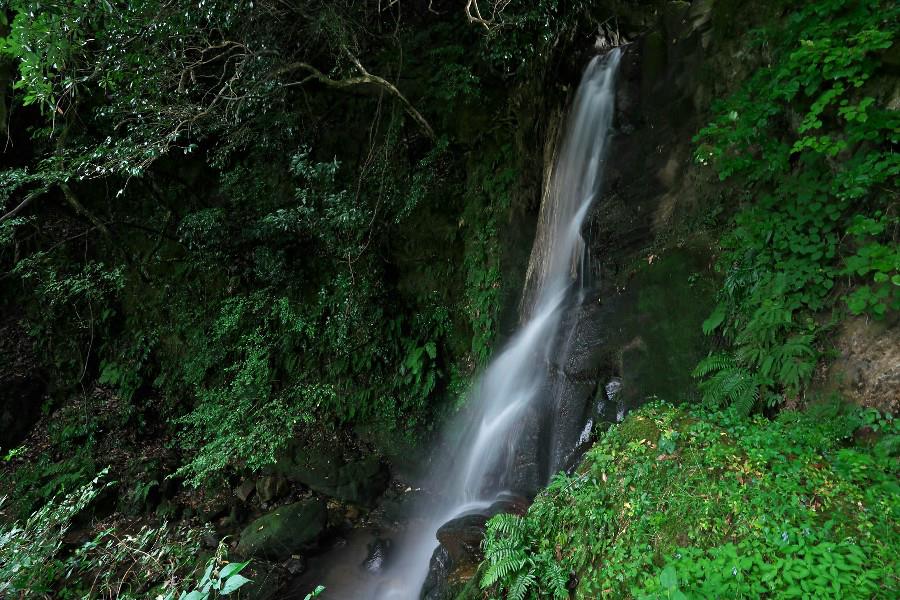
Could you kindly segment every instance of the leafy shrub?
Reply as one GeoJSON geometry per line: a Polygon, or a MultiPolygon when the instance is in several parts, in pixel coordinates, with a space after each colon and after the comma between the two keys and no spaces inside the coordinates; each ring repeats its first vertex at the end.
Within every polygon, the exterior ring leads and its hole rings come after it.
{"type": "Polygon", "coordinates": [[[702,164],[713,163],[721,179],[730,179],[747,191],[731,228],[723,238],[718,268],[725,274],[720,303],[703,328],[709,333],[719,330],[732,346],[726,357],[714,356],[698,366],[695,376],[708,379],[703,385],[706,400],[714,405],[734,403],[743,411],[799,396],[812,373],[819,355],[815,347],[824,320],[817,314],[835,307],[841,275],[853,284],[844,297],[851,312],[881,317],[900,306],[897,290],[899,261],[896,242],[896,215],[888,216],[892,200],[889,182],[900,174],[900,160],[893,149],[899,140],[900,115],[877,103],[882,52],[896,41],[900,11],[894,2],[829,1],[794,5],[795,11],[783,22],[755,33],[765,62],[733,96],[715,106],[716,118],[697,135],[697,158],[702,164]]]}
{"type": "Polygon", "coordinates": [[[49,594],[55,581],[65,573],[65,565],[57,557],[63,545],[63,537],[70,526],[72,519],[90,503],[104,487],[98,477],[71,494],[44,505],[24,521],[0,526],[0,594],[30,594],[36,597],[49,594]]]}
{"type": "Polygon", "coordinates": [[[530,524],[528,520],[507,514],[500,514],[493,519],[484,541],[484,545],[489,551],[487,555],[486,568],[480,582],[482,587],[488,588],[500,582],[508,583],[508,592],[507,597],[511,600],[524,600],[530,592],[542,591],[546,596],[561,599],[569,598],[568,587],[569,575],[549,551],[534,553],[527,552],[524,545],[529,533],[526,529],[530,524]]]}

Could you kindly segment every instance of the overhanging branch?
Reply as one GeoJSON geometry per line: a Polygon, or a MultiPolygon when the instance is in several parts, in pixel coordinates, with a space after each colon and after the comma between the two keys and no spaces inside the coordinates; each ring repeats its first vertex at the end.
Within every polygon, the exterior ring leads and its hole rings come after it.
{"type": "Polygon", "coordinates": [[[361,74],[358,76],[341,79],[332,79],[310,64],[303,62],[297,62],[291,63],[277,70],[274,74],[278,76],[299,70],[305,71],[311,75],[297,83],[302,85],[310,80],[314,80],[328,87],[336,89],[347,89],[363,85],[374,85],[386,91],[401,103],[406,113],[412,118],[427,137],[433,141],[436,137],[434,131],[424,117],[394,85],[382,77],[369,73],[356,58],[350,55],[350,59],[361,74]]]}

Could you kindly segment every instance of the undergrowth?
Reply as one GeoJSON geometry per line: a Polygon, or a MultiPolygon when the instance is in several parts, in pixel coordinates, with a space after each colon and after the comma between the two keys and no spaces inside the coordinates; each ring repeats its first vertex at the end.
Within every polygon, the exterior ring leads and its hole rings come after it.
{"type": "Polygon", "coordinates": [[[654,403],[631,414],[623,424],[611,428],[589,452],[575,475],[558,475],[523,517],[502,514],[490,520],[485,542],[486,559],[481,584],[497,598],[568,598],[572,587],[576,598],[894,598],[900,590],[898,571],[900,492],[896,478],[900,429],[895,421],[874,411],[824,404],[805,413],[783,412],[776,420],[739,418],[732,413],[654,403]],[[875,438],[863,444],[854,444],[853,429],[866,424],[875,438]]]}
{"type": "MultiPolygon", "coordinates": [[[[77,545],[72,545],[67,536],[75,521],[110,484],[103,481],[107,472],[102,470],[99,476],[68,495],[59,495],[23,520],[11,520],[0,526],[0,596],[27,599],[59,598],[66,599],[118,598],[122,600],[152,598],[163,600],[203,600],[231,594],[250,581],[240,573],[249,563],[230,563],[225,559],[226,549],[223,545],[204,562],[198,562],[201,531],[184,525],[174,526],[164,523],[156,527],[143,527],[138,532],[127,533],[111,528],[96,532],[91,539],[77,545]]],[[[0,498],[0,517],[3,513],[4,498],[0,498]]]]}

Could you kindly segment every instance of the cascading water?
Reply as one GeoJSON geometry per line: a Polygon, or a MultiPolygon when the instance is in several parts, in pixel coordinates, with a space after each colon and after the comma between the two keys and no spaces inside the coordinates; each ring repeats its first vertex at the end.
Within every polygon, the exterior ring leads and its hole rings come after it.
{"type": "MultiPolygon", "coordinates": [[[[547,389],[548,366],[568,344],[560,340],[560,328],[565,308],[571,304],[584,278],[583,270],[585,250],[581,231],[584,219],[600,185],[602,164],[614,111],[614,82],[621,51],[615,48],[605,56],[594,58],[584,72],[551,177],[549,195],[544,201],[548,215],[542,215],[547,231],[543,232],[544,245],[530,314],[526,314],[522,328],[488,367],[470,396],[467,428],[449,465],[439,465],[435,477],[444,483],[439,507],[429,507],[432,515],[403,546],[396,569],[402,569],[398,589],[383,589],[381,598],[417,598],[426,576],[430,559],[437,544],[435,533],[444,522],[470,511],[486,509],[505,493],[517,493],[518,482],[528,478],[516,470],[517,464],[538,465],[540,459],[523,455],[537,450],[523,445],[528,412],[544,412],[534,404],[549,400],[541,393],[547,389]]],[[[559,471],[561,456],[550,456],[550,472],[559,471]]]]}
{"type": "MultiPolygon", "coordinates": [[[[531,495],[562,467],[577,445],[585,422],[575,423],[572,436],[559,434],[558,400],[560,383],[551,379],[550,367],[568,352],[571,335],[561,330],[567,310],[581,300],[585,254],[582,224],[600,184],[603,158],[614,111],[614,81],[621,52],[616,48],[604,56],[594,58],[586,68],[572,108],[543,202],[539,230],[532,256],[529,291],[522,326],[502,352],[491,362],[470,394],[467,411],[460,417],[459,438],[450,454],[433,466],[429,488],[435,492],[410,523],[406,537],[400,541],[387,571],[351,590],[342,589],[356,598],[418,600],[429,569],[429,563],[438,544],[436,533],[445,522],[470,512],[483,512],[505,496],[531,495]]],[[[577,318],[568,326],[577,328],[577,318]]]]}

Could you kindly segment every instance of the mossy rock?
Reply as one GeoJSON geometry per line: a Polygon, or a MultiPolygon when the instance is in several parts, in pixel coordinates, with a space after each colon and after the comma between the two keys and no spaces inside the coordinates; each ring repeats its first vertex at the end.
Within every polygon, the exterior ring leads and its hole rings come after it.
{"type": "Polygon", "coordinates": [[[623,439],[630,442],[635,441],[647,440],[655,443],[659,438],[661,432],[653,420],[641,415],[631,415],[626,418],[619,427],[619,432],[623,439]]]}
{"type": "Polygon", "coordinates": [[[309,499],[280,507],[251,522],[241,533],[238,551],[245,556],[278,560],[284,560],[311,545],[325,529],[327,516],[325,504],[318,499],[309,499]]]}
{"type": "Polygon", "coordinates": [[[689,374],[707,352],[709,340],[702,332],[702,322],[708,317],[714,306],[717,286],[708,268],[709,256],[705,248],[672,250],[649,263],[643,263],[629,283],[620,329],[621,340],[619,355],[619,365],[622,378],[622,399],[632,405],[652,396],[674,400],[691,400],[696,394],[695,382],[689,374]]]}

